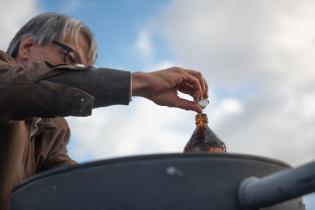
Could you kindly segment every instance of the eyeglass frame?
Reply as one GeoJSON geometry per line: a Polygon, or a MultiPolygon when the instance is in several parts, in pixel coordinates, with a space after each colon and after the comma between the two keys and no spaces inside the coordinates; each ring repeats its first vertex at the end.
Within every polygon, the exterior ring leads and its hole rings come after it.
{"type": "Polygon", "coordinates": [[[71,65],[73,64],[68,62],[67,63],[67,58],[71,52],[74,53],[75,57],[75,59],[79,62],[72,63],[74,64],[80,64],[82,63],[79,55],[74,49],[56,40],[53,40],[52,43],[55,44],[60,47],[66,51],[64,56],[63,60],[65,64],[69,64],[71,65]]]}

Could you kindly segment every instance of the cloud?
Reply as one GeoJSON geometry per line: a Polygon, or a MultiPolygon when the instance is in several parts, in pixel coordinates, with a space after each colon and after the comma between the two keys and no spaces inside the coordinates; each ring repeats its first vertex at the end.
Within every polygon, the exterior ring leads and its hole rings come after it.
{"type": "Polygon", "coordinates": [[[149,30],[142,29],[138,34],[137,39],[135,43],[134,48],[139,55],[144,59],[147,60],[147,59],[151,60],[153,55],[153,49],[151,37],[150,38],[151,34],[149,30]]]}
{"type": "Polygon", "coordinates": [[[271,157],[283,160],[295,165],[314,159],[315,141],[315,133],[314,129],[315,121],[314,102],[315,104],[315,73],[314,69],[315,41],[315,15],[313,11],[315,7],[315,3],[311,1],[300,2],[279,0],[275,1],[259,1],[241,0],[236,2],[231,0],[219,1],[214,0],[180,1],[175,0],[161,11],[160,15],[154,20],[159,34],[167,43],[175,56],[176,62],[202,71],[210,85],[211,89],[213,105],[209,113],[212,125],[227,144],[230,152],[246,153],[271,157]],[[240,110],[234,114],[222,114],[226,103],[232,97],[235,103],[230,103],[231,109],[240,110]]]}
{"type": "MultiPolygon", "coordinates": [[[[195,113],[173,108],[158,106],[152,102],[145,99],[138,98],[134,98],[129,106],[113,106],[94,110],[92,116],[85,118],[67,117],[72,132],[72,144],[70,152],[71,156],[78,161],[90,161],[96,159],[110,158],[115,157],[133,155],[161,153],[180,153],[191,136],[195,128],[195,113]]],[[[221,118],[228,118],[239,114],[243,111],[240,103],[235,99],[228,98],[224,100],[214,108],[212,112],[205,112],[210,116],[219,114],[221,118]]],[[[192,98],[180,93],[181,98],[191,99],[192,98]]]]}
{"type": "Polygon", "coordinates": [[[10,41],[18,30],[32,17],[38,12],[37,9],[37,1],[35,0],[14,0],[10,1],[0,0],[0,26],[1,24],[0,32],[1,36],[0,45],[0,49],[6,51],[10,41]]]}
{"type": "MultiPolygon", "coordinates": [[[[315,147],[314,138],[315,113],[314,108],[315,98],[314,75],[312,57],[315,53],[314,39],[315,33],[311,23],[315,21],[315,16],[311,10],[315,8],[315,4],[311,1],[304,1],[300,3],[292,1],[256,1],[242,0],[237,2],[231,1],[200,1],[174,1],[162,9],[159,16],[149,20],[139,32],[138,40],[135,45],[144,55],[155,50],[152,41],[152,36],[161,36],[172,50],[176,60],[163,62],[169,64],[178,64],[201,70],[209,82],[212,105],[206,111],[209,116],[210,124],[218,134],[227,144],[229,152],[244,153],[266,156],[283,160],[296,165],[312,160],[315,147]]],[[[102,112],[96,111],[98,116],[92,116],[91,121],[100,123],[95,125],[89,122],[81,124],[72,120],[74,130],[82,130],[74,138],[80,139],[84,137],[92,140],[88,142],[80,141],[99,157],[106,155],[112,155],[169,151],[169,145],[160,141],[170,135],[177,143],[172,144],[172,149],[179,151],[184,142],[194,129],[193,114],[186,115],[185,120],[180,120],[186,113],[154,106],[146,101],[136,100],[129,108],[125,108],[122,115],[120,108],[113,107],[107,108],[102,112]],[[152,128],[141,131],[142,123],[148,121],[148,115],[153,121],[152,128]],[[166,128],[163,111],[170,115],[174,114],[173,118],[167,118],[168,122],[175,132],[166,128]],[[119,130],[124,132],[112,134],[113,122],[118,122],[119,130]],[[156,140],[149,145],[145,143],[147,138],[156,140]],[[159,133],[152,138],[150,134],[155,131],[159,133]],[[102,137],[109,140],[99,142],[102,137]],[[86,128],[86,134],[83,133],[82,127],[86,128]],[[129,139],[124,144],[122,139],[129,139]],[[111,119],[110,123],[104,119],[111,119]],[[121,139],[117,143],[114,139],[121,139]],[[110,129],[105,132],[105,128],[110,129]]],[[[157,67],[159,62],[146,62],[147,67],[157,67]]]]}
{"type": "Polygon", "coordinates": [[[184,146],[187,142],[194,128],[194,114],[190,112],[185,111],[174,108],[159,107],[150,101],[138,98],[134,98],[131,106],[114,106],[107,108],[96,109],[91,117],[85,118],[67,118],[71,127],[75,132],[72,138],[75,143],[71,151],[73,158],[80,161],[128,155],[174,152],[181,152],[184,146]],[[191,126],[187,130],[187,124],[191,126]]]}
{"type": "MultiPolygon", "coordinates": [[[[314,7],[314,3],[310,1],[303,1],[303,3],[289,1],[257,1],[253,2],[246,0],[242,0],[237,2],[229,1],[204,1],[200,0],[195,2],[185,1],[175,1],[162,12],[159,24],[159,30],[167,40],[177,57],[182,63],[191,65],[205,70],[212,81],[228,84],[232,88],[247,82],[265,78],[269,81],[270,74],[277,79],[281,79],[284,72],[291,72],[286,76],[286,80],[290,78],[294,80],[298,79],[304,74],[300,74],[293,70],[304,66],[311,63],[311,55],[314,51],[313,46],[313,36],[315,29],[312,22],[314,15],[310,8],[314,7]]],[[[302,70],[313,76],[314,72],[309,71],[309,67],[302,70]]]]}

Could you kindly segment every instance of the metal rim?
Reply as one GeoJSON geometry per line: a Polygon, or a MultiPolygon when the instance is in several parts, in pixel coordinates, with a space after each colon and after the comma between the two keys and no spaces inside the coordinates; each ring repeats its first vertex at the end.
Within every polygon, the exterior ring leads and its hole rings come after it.
{"type": "Polygon", "coordinates": [[[59,174],[65,173],[71,171],[79,170],[83,168],[95,167],[99,166],[115,164],[119,164],[128,162],[145,161],[151,161],[159,159],[180,159],[182,160],[186,158],[196,158],[207,159],[210,157],[214,160],[218,159],[223,160],[229,161],[234,160],[239,160],[269,163],[281,166],[287,168],[293,168],[285,162],[279,160],[266,157],[250,155],[246,154],[211,154],[203,153],[205,154],[199,153],[185,153],[187,154],[179,153],[167,153],[165,154],[158,154],[144,155],[130,156],[115,158],[93,161],[71,166],[63,167],[62,168],[40,173],[31,177],[31,178],[27,179],[20,184],[14,188],[13,192],[17,191],[25,185],[54,175],[59,174]]]}

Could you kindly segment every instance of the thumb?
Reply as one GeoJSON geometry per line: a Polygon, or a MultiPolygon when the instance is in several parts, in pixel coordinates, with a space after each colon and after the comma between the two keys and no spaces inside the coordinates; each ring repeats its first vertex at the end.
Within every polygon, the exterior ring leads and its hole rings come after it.
{"type": "Polygon", "coordinates": [[[202,113],[202,109],[198,103],[196,102],[191,101],[184,99],[178,97],[175,102],[174,105],[176,107],[186,110],[190,110],[195,111],[199,113],[202,113]]]}

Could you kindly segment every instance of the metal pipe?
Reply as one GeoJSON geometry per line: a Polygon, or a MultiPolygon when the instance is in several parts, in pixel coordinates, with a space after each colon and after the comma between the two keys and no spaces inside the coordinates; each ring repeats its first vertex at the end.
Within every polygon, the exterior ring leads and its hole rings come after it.
{"type": "Polygon", "coordinates": [[[257,209],[270,206],[278,203],[302,196],[311,192],[315,192],[315,161],[301,166],[294,169],[290,169],[278,172],[277,173],[260,178],[254,177],[249,177],[243,180],[240,184],[238,194],[240,204],[243,209],[257,209]]]}

